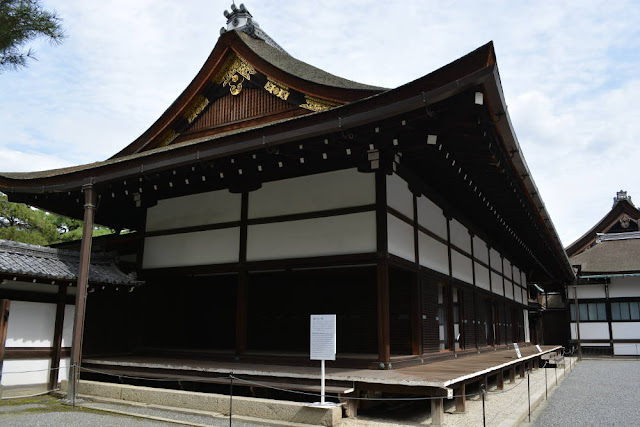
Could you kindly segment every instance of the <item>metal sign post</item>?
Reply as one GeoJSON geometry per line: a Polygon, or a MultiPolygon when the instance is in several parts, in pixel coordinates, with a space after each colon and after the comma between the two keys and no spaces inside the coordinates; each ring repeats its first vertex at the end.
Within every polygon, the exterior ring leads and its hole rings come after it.
{"type": "Polygon", "coordinates": [[[330,402],[326,402],[325,395],[325,360],[335,360],[337,342],[336,337],[336,314],[328,315],[311,315],[310,330],[310,360],[320,360],[321,364],[321,401],[310,405],[317,407],[332,407],[339,404],[330,402]]]}

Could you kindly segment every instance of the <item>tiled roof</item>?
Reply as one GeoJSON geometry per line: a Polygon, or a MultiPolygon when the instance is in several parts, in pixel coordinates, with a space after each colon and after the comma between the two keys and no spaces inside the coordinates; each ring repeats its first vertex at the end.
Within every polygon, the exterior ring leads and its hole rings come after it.
{"type": "MultiPolygon", "coordinates": [[[[75,251],[64,250],[4,240],[0,240],[0,273],[11,275],[27,276],[37,279],[60,280],[77,280],[79,260],[79,253],[75,251]]],[[[119,285],[139,285],[143,282],[137,281],[135,277],[121,271],[116,264],[116,254],[95,254],[91,255],[91,263],[89,271],[89,281],[93,283],[119,285]]]]}

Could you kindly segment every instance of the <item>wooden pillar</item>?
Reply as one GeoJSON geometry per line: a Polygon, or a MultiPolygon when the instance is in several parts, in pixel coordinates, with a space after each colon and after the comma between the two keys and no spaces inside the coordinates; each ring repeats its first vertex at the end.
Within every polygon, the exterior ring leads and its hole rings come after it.
{"type": "Polygon", "coordinates": [[[484,388],[486,392],[485,395],[485,400],[487,400],[489,396],[489,386],[488,375],[485,374],[483,377],[482,382],[484,384],[484,388]]]}
{"type": "Polygon", "coordinates": [[[525,378],[525,371],[526,371],[525,367],[525,363],[523,363],[519,365],[519,377],[521,378],[525,378]]]}
{"type": "Polygon", "coordinates": [[[497,389],[499,390],[503,390],[504,388],[504,371],[501,369],[500,369],[497,374],[496,379],[497,389]]]}
{"type": "Polygon", "coordinates": [[[416,271],[412,285],[411,303],[411,346],[413,355],[420,355],[423,353],[422,338],[422,304],[421,289],[420,270],[419,247],[418,211],[417,206],[417,198],[414,194],[413,199],[413,229],[414,251],[414,262],[416,271]]]}
{"type": "Polygon", "coordinates": [[[516,377],[515,366],[512,366],[509,370],[509,376],[510,382],[511,384],[515,383],[516,379],[515,379],[516,377]]]}
{"type": "Polygon", "coordinates": [[[462,384],[457,388],[456,388],[454,392],[455,396],[455,402],[456,412],[460,413],[464,413],[466,410],[466,384],[462,384]]]}
{"type": "Polygon", "coordinates": [[[442,426],[444,423],[444,405],[443,398],[435,398],[431,399],[431,415],[432,419],[431,426],[442,426]]]}
{"type": "Polygon", "coordinates": [[[57,388],[61,355],[62,351],[62,339],[64,320],[67,290],[67,283],[60,283],[58,286],[58,298],[56,308],[56,313],[54,329],[54,336],[52,345],[53,351],[51,365],[51,369],[49,377],[48,389],[51,390],[57,388]]]}
{"type": "Polygon", "coordinates": [[[0,398],[2,398],[2,384],[1,386],[3,364],[5,355],[5,347],[8,325],[10,306],[10,301],[6,299],[2,299],[0,302],[0,398]]]}
{"type": "Polygon", "coordinates": [[[382,367],[387,367],[390,360],[390,314],[388,245],[387,207],[386,184],[386,176],[384,172],[379,170],[375,173],[376,195],[376,224],[377,232],[376,236],[378,261],[377,266],[377,321],[378,343],[378,360],[382,367]]]}
{"type": "Polygon", "coordinates": [[[82,345],[86,305],[87,288],[89,277],[93,227],[97,198],[93,184],[85,184],[82,188],[85,198],[83,231],[80,251],[75,311],[72,341],[72,349],[70,361],[69,382],[67,398],[71,401],[75,401],[77,387],[77,382],[79,379],[79,369],[81,361],[82,345]]]}
{"type": "Polygon", "coordinates": [[[389,319],[390,315],[389,300],[389,265],[387,260],[383,259],[378,261],[377,272],[377,304],[378,326],[378,361],[382,364],[388,364],[390,361],[390,324],[389,319]]]}
{"type": "Polygon", "coordinates": [[[240,233],[239,260],[240,268],[238,273],[238,277],[236,299],[236,320],[235,337],[236,355],[239,356],[245,353],[247,349],[247,328],[248,322],[247,318],[248,312],[248,300],[249,274],[245,267],[247,248],[248,212],[249,194],[245,191],[241,196],[241,216],[240,233]]]}
{"type": "Polygon", "coordinates": [[[533,370],[535,370],[539,369],[540,365],[540,357],[535,357],[533,360],[533,370]]]}
{"type": "MultiPolygon", "coordinates": [[[[339,400],[344,403],[346,416],[348,418],[356,418],[359,405],[360,401],[355,399],[342,399],[339,395],[339,400]]],[[[357,392],[353,394],[357,396],[357,392]]]]}

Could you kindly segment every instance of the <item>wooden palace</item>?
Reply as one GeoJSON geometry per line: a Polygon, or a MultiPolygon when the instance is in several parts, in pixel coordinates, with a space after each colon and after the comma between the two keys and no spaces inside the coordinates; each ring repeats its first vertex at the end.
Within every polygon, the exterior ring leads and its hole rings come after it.
{"type": "MultiPolygon", "coordinates": [[[[205,64],[185,90],[146,132],[110,159],[92,164],[40,172],[0,174],[0,188],[10,199],[74,218],[84,219],[87,228],[94,222],[119,230],[129,230],[127,250],[138,264],[138,276],[146,284],[132,292],[101,291],[88,294],[83,357],[122,354],[180,358],[206,357],[238,362],[247,361],[308,365],[310,314],[337,314],[337,360],[329,366],[389,369],[427,361],[431,358],[476,353],[528,340],[528,284],[561,291],[576,278],[528,169],[509,118],[492,42],[435,71],[394,89],[379,88],[337,77],[293,58],[257,25],[243,5],[225,13],[228,21],[205,64]]],[[[88,261],[92,238],[87,233],[82,250],[88,261]]]]}

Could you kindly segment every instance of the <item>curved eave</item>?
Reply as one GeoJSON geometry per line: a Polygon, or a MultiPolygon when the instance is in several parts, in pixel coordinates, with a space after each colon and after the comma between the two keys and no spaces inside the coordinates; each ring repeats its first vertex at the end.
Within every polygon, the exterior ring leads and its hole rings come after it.
{"type": "Polygon", "coordinates": [[[529,202],[538,219],[539,223],[543,225],[546,234],[553,245],[558,259],[565,274],[564,279],[572,283],[576,276],[558,234],[542,199],[525,160],[509,115],[497,67],[493,71],[493,78],[487,80],[487,92],[493,115],[495,116],[495,125],[504,145],[505,152],[510,154],[512,167],[517,175],[517,179],[522,187],[529,202]]]}
{"type": "Polygon", "coordinates": [[[428,75],[395,89],[333,109],[262,126],[166,147],[91,165],[81,170],[70,170],[54,176],[28,179],[14,179],[10,176],[0,176],[0,187],[9,192],[30,193],[78,191],[84,183],[101,184],[150,173],[159,172],[205,160],[212,160],[218,158],[347,130],[423,108],[473,88],[483,87],[486,99],[485,103],[496,118],[494,124],[503,144],[502,151],[513,155],[510,161],[520,190],[528,202],[528,209],[535,213],[536,218],[552,248],[552,257],[557,264],[549,267],[552,272],[562,272],[561,277],[550,274],[560,280],[573,281],[575,276],[559,238],[547,213],[523,157],[508,115],[493,51],[494,46],[490,43],[428,75]],[[501,119],[497,121],[498,113],[504,113],[501,119]]]}

